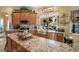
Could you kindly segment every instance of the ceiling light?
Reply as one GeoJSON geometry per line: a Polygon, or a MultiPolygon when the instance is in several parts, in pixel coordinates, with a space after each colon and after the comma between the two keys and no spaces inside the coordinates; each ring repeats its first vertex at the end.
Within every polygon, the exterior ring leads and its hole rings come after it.
{"type": "Polygon", "coordinates": [[[7,13],[4,15],[8,17],[8,13],[7,13]]]}

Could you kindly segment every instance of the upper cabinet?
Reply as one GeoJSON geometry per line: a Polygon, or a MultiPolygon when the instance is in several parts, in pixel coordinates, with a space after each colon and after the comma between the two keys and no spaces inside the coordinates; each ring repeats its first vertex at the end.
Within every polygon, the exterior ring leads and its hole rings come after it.
{"type": "Polygon", "coordinates": [[[26,20],[30,23],[28,24],[36,24],[36,18],[37,14],[35,13],[22,12],[13,12],[12,15],[12,21],[13,25],[19,24],[21,20],[26,20]]]}
{"type": "Polygon", "coordinates": [[[12,23],[14,24],[18,24],[19,22],[21,17],[19,16],[21,16],[20,13],[12,13],[12,23]]]}

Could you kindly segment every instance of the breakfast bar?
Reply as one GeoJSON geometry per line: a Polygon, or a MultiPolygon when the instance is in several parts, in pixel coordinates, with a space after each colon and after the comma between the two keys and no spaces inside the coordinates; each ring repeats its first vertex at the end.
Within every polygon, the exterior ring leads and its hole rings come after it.
{"type": "Polygon", "coordinates": [[[7,40],[5,48],[6,51],[11,52],[72,52],[73,50],[71,47],[64,43],[53,40],[48,39],[36,36],[32,35],[32,37],[28,39],[24,40],[20,40],[17,35],[17,33],[12,33],[7,35],[7,40]]]}

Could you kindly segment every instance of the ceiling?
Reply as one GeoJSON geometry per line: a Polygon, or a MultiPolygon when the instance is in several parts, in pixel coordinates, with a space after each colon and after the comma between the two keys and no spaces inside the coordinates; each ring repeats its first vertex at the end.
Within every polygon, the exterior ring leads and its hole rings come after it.
{"type": "MultiPolygon", "coordinates": [[[[0,6],[0,11],[4,12],[11,13],[13,9],[18,9],[16,8],[24,7],[22,6],[0,6]]],[[[33,9],[46,8],[51,6],[24,6],[25,7],[29,7],[27,8],[33,9]]],[[[70,10],[79,10],[79,6],[69,6],[70,8],[70,10]]]]}

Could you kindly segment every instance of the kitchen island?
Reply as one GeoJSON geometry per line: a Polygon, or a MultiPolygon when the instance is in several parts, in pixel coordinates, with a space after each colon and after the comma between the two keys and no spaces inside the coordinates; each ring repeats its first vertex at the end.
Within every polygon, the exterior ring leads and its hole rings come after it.
{"type": "Polygon", "coordinates": [[[72,48],[67,45],[68,44],[62,43],[57,41],[44,38],[32,35],[32,38],[31,38],[27,40],[19,40],[18,35],[17,37],[17,33],[12,33],[7,35],[7,40],[5,48],[6,51],[11,52],[71,52],[74,50],[72,48]]]}

